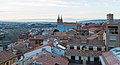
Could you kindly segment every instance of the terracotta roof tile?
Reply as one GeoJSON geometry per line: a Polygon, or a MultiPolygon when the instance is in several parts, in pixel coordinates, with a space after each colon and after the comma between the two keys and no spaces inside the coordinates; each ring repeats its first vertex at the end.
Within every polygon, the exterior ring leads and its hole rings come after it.
{"type": "Polygon", "coordinates": [[[64,23],[65,26],[76,26],[76,23],[64,23]]]}
{"type": "Polygon", "coordinates": [[[96,39],[98,36],[99,35],[95,34],[91,36],[86,39],[92,40],[96,39]]]}
{"type": "Polygon", "coordinates": [[[92,27],[93,28],[89,28],[89,30],[100,30],[98,28],[92,27]]]}
{"type": "Polygon", "coordinates": [[[102,26],[106,26],[107,24],[107,22],[103,22],[102,25],[102,26]]]}
{"type": "Polygon", "coordinates": [[[68,49],[66,51],[66,56],[87,56],[91,57],[89,56],[94,57],[92,56],[97,57],[100,55],[102,55],[102,51],[95,51],[85,50],[87,51],[80,50],[68,49]]]}
{"type": "Polygon", "coordinates": [[[96,32],[97,35],[104,34],[104,32],[106,31],[103,30],[99,31],[97,34],[96,32]]]}
{"type": "Polygon", "coordinates": [[[120,65],[120,61],[109,51],[109,52],[102,53],[102,56],[106,64],[107,65],[120,65]]]}
{"type": "Polygon", "coordinates": [[[35,47],[34,50],[47,46],[53,46],[53,42],[51,40],[49,43],[41,46],[35,47]]]}
{"type": "Polygon", "coordinates": [[[66,34],[65,32],[55,32],[54,35],[61,35],[59,36],[63,35],[67,35],[66,34]]]}
{"type": "Polygon", "coordinates": [[[105,46],[104,41],[103,43],[101,42],[98,43],[98,41],[92,40],[93,41],[88,41],[86,37],[85,39],[84,37],[84,40],[80,40],[83,39],[83,38],[79,39],[75,39],[71,38],[68,42],[67,45],[72,45],[81,46],[79,45],[86,46],[97,46],[98,47],[105,46]]]}
{"type": "Polygon", "coordinates": [[[13,58],[17,56],[12,53],[6,50],[7,51],[4,51],[0,52],[0,64],[13,58]]]}
{"type": "MultiPolygon", "coordinates": [[[[55,54],[45,51],[44,51],[42,52],[41,52],[39,57],[34,60],[34,61],[38,62],[42,62],[43,65],[55,65],[55,63],[58,63],[60,65],[68,65],[68,63],[69,61],[64,57],[59,56],[55,54]],[[45,54],[44,58],[43,55],[43,54],[45,54]]],[[[30,63],[30,65],[31,65],[31,64],[30,63]]]]}
{"type": "Polygon", "coordinates": [[[73,29],[70,29],[66,31],[66,34],[77,34],[77,31],[73,29]]]}

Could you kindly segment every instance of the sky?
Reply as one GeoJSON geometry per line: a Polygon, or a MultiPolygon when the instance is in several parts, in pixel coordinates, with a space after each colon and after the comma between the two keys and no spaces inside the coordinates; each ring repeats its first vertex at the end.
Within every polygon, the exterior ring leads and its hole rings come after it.
{"type": "Polygon", "coordinates": [[[56,20],[56,19],[58,15],[58,14],[63,16],[64,19],[76,19],[74,20],[81,19],[99,19],[104,18],[104,19],[106,18],[106,14],[111,13],[113,13],[115,16],[115,18],[120,18],[120,0],[0,0],[0,20],[12,20],[29,19],[52,19],[56,20]]]}

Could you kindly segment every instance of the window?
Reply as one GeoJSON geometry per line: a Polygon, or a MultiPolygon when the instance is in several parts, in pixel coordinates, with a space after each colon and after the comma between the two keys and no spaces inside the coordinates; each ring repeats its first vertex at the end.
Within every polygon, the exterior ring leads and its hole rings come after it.
{"type": "Polygon", "coordinates": [[[56,58],[54,57],[56,56],[52,55],[53,58],[56,58]]]}
{"type": "Polygon", "coordinates": [[[84,46],[83,45],[82,50],[86,50],[86,46],[84,46]]]}
{"type": "Polygon", "coordinates": [[[89,46],[89,50],[93,50],[93,47],[91,46],[89,46]]]}
{"type": "Polygon", "coordinates": [[[108,26],[109,29],[108,30],[109,34],[118,34],[118,26],[108,26]]]}
{"type": "Polygon", "coordinates": [[[70,49],[74,49],[74,47],[72,46],[70,46],[70,49]]]}
{"type": "Polygon", "coordinates": [[[83,64],[83,60],[80,60],[80,64],[83,64]]]}
{"type": "Polygon", "coordinates": [[[80,48],[81,47],[77,46],[77,50],[80,50],[80,48]]]}
{"type": "Polygon", "coordinates": [[[7,62],[6,65],[9,65],[9,62],[7,62]]]}
{"type": "Polygon", "coordinates": [[[97,51],[101,51],[101,48],[99,47],[97,47],[97,51]]]}
{"type": "Polygon", "coordinates": [[[88,61],[87,59],[86,64],[90,64],[91,60],[90,62],[90,57],[88,57],[88,61]]]}
{"type": "Polygon", "coordinates": [[[115,47],[110,47],[108,48],[109,50],[114,48],[115,47]]]}
{"type": "Polygon", "coordinates": [[[71,56],[71,60],[75,60],[75,56],[71,56]]]}
{"type": "Polygon", "coordinates": [[[3,45],[0,45],[0,47],[3,47],[3,45]]]}
{"type": "Polygon", "coordinates": [[[60,65],[57,63],[55,63],[55,65],[60,65]]]}
{"type": "Polygon", "coordinates": [[[117,40],[116,36],[110,36],[110,40],[111,42],[115,42],[117,40]]]}
{"type": "Polygon", "coordinates": [[[35,44],[37,44],[37,41],[35,41],[35,44]]]}
{"type": "Polygon", "coordinates": [[[79,60],[81,60],[81,56],[79,56],[79,60]]]}
{"type": "Polygon", "coordinates": [[[96,57],[95,56],[94,61],[99,61],[99,59],[100,58],[96,57]]]}
{"type": "Polygon", "coordinates": [[[88,57],[88,61],[90,61],[90,57],[88,57]]]}

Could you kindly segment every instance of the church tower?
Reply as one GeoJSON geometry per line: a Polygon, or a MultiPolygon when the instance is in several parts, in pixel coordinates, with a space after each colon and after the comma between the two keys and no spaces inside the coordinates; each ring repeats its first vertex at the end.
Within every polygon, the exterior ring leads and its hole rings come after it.
{"type": "Polygon", "coordinates": [[[57,24],[63,24],[63,20],[61,15],[61,20],[59,15],[58,14],[57,24]]]}

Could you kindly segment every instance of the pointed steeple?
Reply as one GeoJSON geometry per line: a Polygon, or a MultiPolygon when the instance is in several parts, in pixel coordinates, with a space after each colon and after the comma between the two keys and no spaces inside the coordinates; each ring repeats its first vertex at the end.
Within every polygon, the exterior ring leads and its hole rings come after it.
{"type": "Polygon", "coordinates": [[[60,21],[61,19],[60,23],[63,23],[62,15],[61,14],[61,18],[60,21]]]}
{"type": "Polygon", "coordinates": [[[58,13],[58,16],[57,23],[60,23],[60,18],[58,13]]]}
{"type": "Polygon", "coordinates": [[[59,13],[58,15],[58,20],[60,20],[59,13]]]}
{"type": "Polygon", "coordinates": [[[62,14],[61,16],[61,21],[62,19],[62,14]]]}

